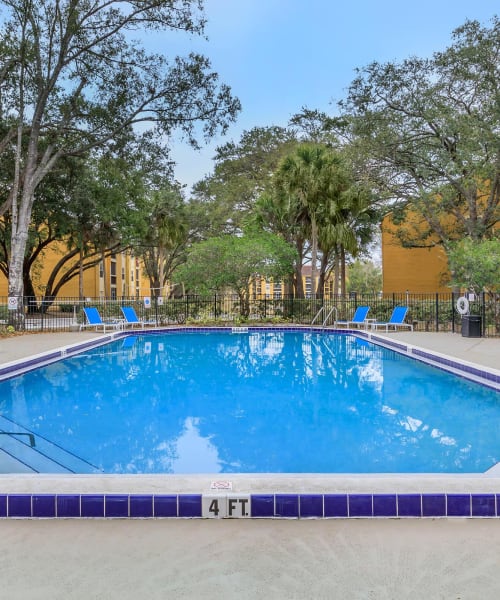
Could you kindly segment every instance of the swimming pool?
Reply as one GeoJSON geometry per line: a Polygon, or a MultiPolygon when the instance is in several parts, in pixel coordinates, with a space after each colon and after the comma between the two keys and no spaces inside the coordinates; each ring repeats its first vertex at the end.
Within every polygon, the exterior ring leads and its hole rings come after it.
{"type": "Polygon", "coordinates": [[[171,473],[421,473],[428,472],[461,473],[482,472],[497,463],[500,447],[493,424],[499,418],[497,392],[417,362],[355,336],[305,332],[253,331],[237,334],[226,332],[133,335],[0,383],[0,429],[21,434],[34,433],[36,444],[33,450],[26,435],[1,436],[0,446],[24,460],[26,465],[38,472],[171,473]]]}
{"type": "Polygon", "coordinates": [[[221,332],[131,336],[0,383],[0,430],[19,433],[0,438],[0,445],[37,472],[118,473],[296,473],[484,472],[498,461],[499,445],[493,423],[500,415],[497,392],[420,363],[353,335],[271,331],[240,333],[221,332]],[[35,435],[35,448],[30,448],[28,433],[35,435]]]}

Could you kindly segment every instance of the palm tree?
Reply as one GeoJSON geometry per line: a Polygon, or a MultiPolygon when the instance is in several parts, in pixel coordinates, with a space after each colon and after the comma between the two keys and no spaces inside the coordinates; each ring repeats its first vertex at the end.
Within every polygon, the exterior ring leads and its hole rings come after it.
{"type": "Polygon", "coordinates": [[[285,281],[285,293],[289,295],[292,291],[290,283],[292,283],[296,298],[304,298],[304,290],[302,278],[302,268],[306,248],[307,234],[297,215],[293,211],[294,206],[289,203],[286,196],[275,193],[262,193],[256,203],[252,218],[248,222],[249,226],[256,225],[260,228],[273,233],[279,236],[296,249],[296,258],[294,262],[294,268],[293,281],[285,281]]]}
{"type": "Polygon", "coordinates": [[[372,238],[374,225],[377,215],[370,192],[358,184],[352,183],[348,187],[340,192],[326,207],[327,213],[321,216],[319,234],[319,247],[322,257],[318,289],[318,293],[323,293],[324,284],[333,259],[334,261],[335,283],[335,293],[338,293],[338,283],[340,274],[340,294],[346,294],[346,255],[357,256],[363,246],[369,243],[372,238]]]}
{"type": "Polygon", "coordinates": [[[140,244],[140,251],[154,296],[160,296],[165,285],[175,269],[182,260],[188,237],[188,229],[182,197],[176,189],[164,189],[153,194],[150,209],[150,213],[145,215],[144,223],[145,229],[140,244]]]}
{"type": "Polygon", "coordinates": [[[278,168],[275,185],[277,192],[283,194],[288,198],[289,212],[307,230],[311,243],[311,265],[312,293],[316,295],[318,248],[320,236],[326,238],[326,232],[319,233],[324,228],[333,227],[338,223],[337,207],[341,196],[349,187],[351,183],[348,172],[340,155],[325,145],[315,144],[300,144],[293,153],[283,159],[278,168]]]}

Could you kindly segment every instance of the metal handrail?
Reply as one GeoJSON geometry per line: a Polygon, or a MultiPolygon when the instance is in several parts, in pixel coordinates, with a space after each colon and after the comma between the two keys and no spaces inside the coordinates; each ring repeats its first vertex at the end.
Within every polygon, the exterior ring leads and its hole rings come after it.
{"type": "Polygon", "coordinates": [[[315,322],[319,317],[323,310],[325,310],[325,308],[326,307],[322,306],[312,320],[310,324],[311,328],[315,322]]]}
{"type": "Polygon", "coordinates": [[[323,322],[323,326],[324,328],[326,324],[333,311],[335,311],[335,323],[338,319],[338,314],[337,307],[335,306],[333,306],[330,310],[323,322]]]}
{"type": "Polygon", "coordinates": [[[31,448],[36,446],[35,441],[35,437],[33,433],[17,432],[12,432],[0,431],[0,435],[17,436],[28,436],[31,448]]]}
{"type": "MultiPolygon", "coordinates": [[[[322,325],[323,329],[334,310],[335,311],[336,321],[338,320],[338,314],[337,307],[333,306],[328,313],[323,321],[322,325]]],[[[310,326],[312,327],[315,322],[319,317],[324,310],[325,310],[325,306],[322,306],[312,320],[310,326]]]]}

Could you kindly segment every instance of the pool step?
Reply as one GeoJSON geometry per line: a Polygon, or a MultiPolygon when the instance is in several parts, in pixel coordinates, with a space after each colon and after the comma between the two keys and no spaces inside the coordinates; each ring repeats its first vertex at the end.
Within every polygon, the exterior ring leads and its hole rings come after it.
{"type": "Polygon", "coordinates": [[[0,416],[0,448],[3,452],[0,462],[0,470],[6,472],[15,464],[15,470],[10,472],[72,473],[99,473],[98,469],[86,461],[57,445],[10,420],[0,416]]]}

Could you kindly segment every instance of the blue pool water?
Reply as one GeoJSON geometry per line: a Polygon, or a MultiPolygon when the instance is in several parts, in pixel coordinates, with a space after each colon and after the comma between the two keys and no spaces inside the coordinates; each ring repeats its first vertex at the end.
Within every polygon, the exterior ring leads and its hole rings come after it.
{"type": "MultiPolygon", "coordinates": [[[[56,463],[76,472],[135,473],[260,473],[484,472],[500,459],[500,393],[410,359],[350,335],[252,331],[248,334],[212,333],[185,333],[131,336],[0,383],[0,431],[34,432],[37,445],[22,458],[29,465],[34,453],[51,455],[56,463]]],[[[7,441],[28,447],[28,436],[0,436],[0,449],[7,441]]],[[[35,464],[31,467],[42,472],[52,468],[35,464]]],[[[6,448],[13,456],[18,449],[6,448]]]]}

